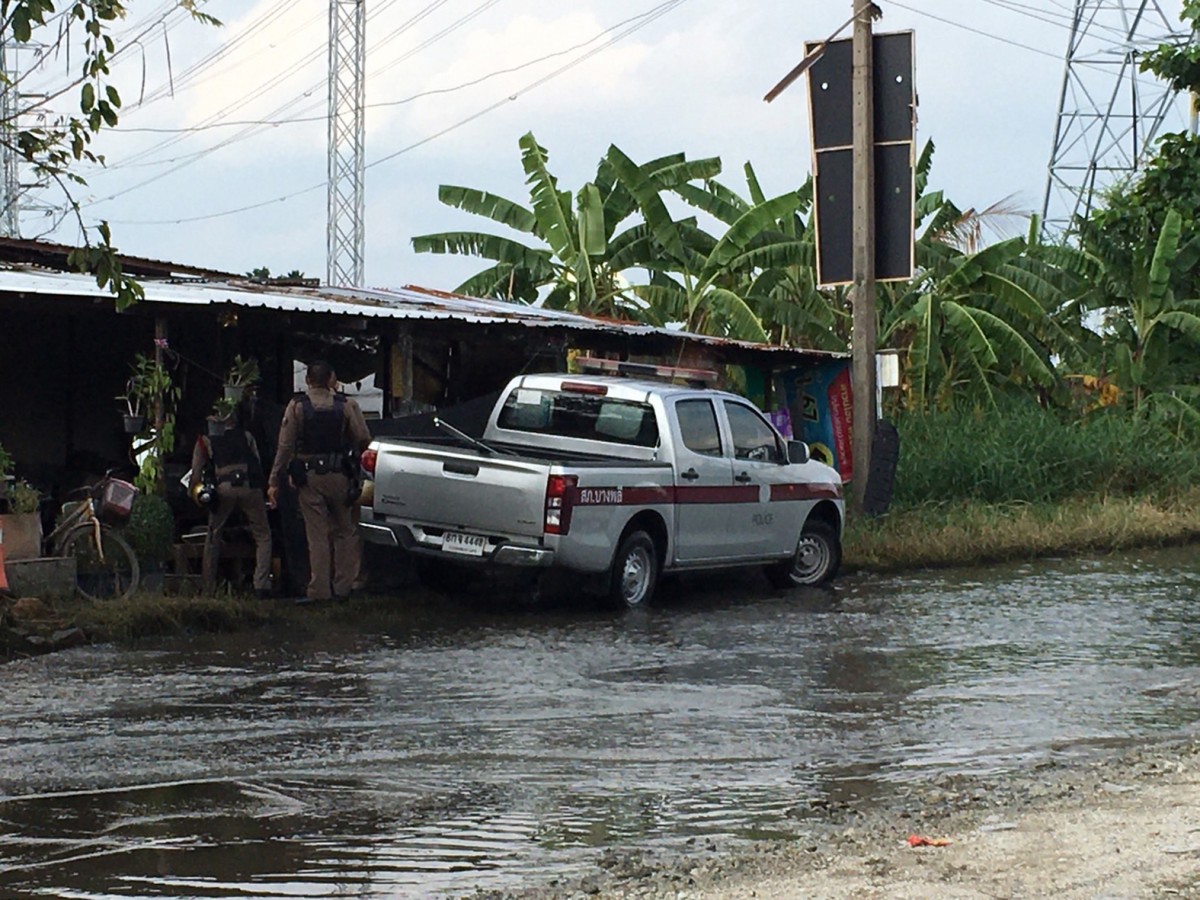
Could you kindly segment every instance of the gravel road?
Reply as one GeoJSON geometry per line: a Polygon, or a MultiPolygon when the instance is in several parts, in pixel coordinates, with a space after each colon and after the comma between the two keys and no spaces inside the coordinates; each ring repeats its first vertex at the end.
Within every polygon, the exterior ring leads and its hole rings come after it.
{"type": "Polygon", "coordinates": [[[1178,742],[1060,766],[1048,765],[996,779],[954,779],[924,787],[886,807],[822,809],[813,826],[794,841],[730,845],[704,841],[687,854],[608,854],[598,859],[594,871],[582,877],[504,894],[479,894],[491,900],[600,897],[789,900],[796,898],[870,898],[940,900],[976,898],[1200,898],[1200,742],[1178,742]],[[945,845],[910,846],[909,836],[925,837],[945,845]]]}

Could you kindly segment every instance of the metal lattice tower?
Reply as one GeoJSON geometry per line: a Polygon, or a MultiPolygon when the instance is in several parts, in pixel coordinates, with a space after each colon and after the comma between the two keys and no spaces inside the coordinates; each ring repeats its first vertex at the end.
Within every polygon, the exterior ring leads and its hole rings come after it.
{"type": "Polygon", "coordinates": [[[329,59],[327,263],[327,283],[336,286],[361,286],[363,281],[364,238],[365,68],[365,0],[330,0],[329,59]]]}
{"type": "Polygon", "coordinates": [[[0,236],[20,238],[20,197],[21,191],[18,153],[11,144],[15,143],[19,103],[17,87],[18,79],[15,64],[15,50],[0,39],[0,71],[6,79],[0,86],[0,127],[6,134],[8,140],[4,146],[0,146],[0,189],[3,193],[0,201],[3,205],[0,211],[0,236]]]}
{"type": "Polygon", "coordinates": [[[1138,72],[1141,55],[1162,43],[1180,39],[1185,34],[1177,16],[1167,16],[1158,0],[1076,0],[1042,213],[1043,233],[1061,235],[1069,230],[1076,216],[1088,216],[1098,193],[1135,170],[1149,152],[1168,113],[1175,107],[1177,96],[1152,74],[1138,72]]]}

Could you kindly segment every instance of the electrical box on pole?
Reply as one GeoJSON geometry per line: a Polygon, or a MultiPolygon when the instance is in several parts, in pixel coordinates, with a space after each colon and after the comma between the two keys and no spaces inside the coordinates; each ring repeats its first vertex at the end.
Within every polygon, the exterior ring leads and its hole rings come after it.
{"type": "MultiPolygon", "coordinates": [[[[874,260],[876,281],[911,279],[914,270],[915,136],[914,36],[912,31],[873,35],[873,138],[875,199],[874,260]]],[[[853,283],[854,188],[853,149],[854,136],[852,40],[828,41],[821,56],[809,69],[809,106],[813,158],[818,285],[827,286],[853,283]]],[[[805,49],[811,54],[821,46],[810,42],[805,49]]]]}

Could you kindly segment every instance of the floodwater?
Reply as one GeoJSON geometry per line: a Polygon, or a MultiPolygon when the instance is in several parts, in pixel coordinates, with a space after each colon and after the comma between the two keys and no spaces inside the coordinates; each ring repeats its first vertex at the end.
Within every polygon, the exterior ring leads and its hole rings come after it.
{"type": "Polygon", "coordinates": [[[517,598],[448,597],[437,607],[397,600],[397,615],[367,628],[314,609],[308,631],[201,638],[137,651],[93,646],[0,667],[0,895],[7,898],[433,896],[514,887],[572,873],[602,852],[640,845],[669,846],[712,835],[755,838],[796,833],[798,816],[824,801],[881,795],[950,773],[997,773],[1143,741],[1192,735],[1200,718],[1200,553],[1193,547],[1103,558],[841,580],[835,589],[787,596],[771,590],[759,575],[705,576],[670,587],[655,609],[605,614],[558,597],[537,606],[517,598]]]}

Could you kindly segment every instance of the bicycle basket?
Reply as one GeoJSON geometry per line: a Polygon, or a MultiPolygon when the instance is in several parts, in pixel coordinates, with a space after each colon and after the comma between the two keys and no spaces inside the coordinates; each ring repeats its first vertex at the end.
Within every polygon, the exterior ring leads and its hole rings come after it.
{"type": "Polygon", "coordinates": [[[138,489],[131,483],[117,479],[110,479],[106,484],[101,498],[100,515],[105,518],[125,519],[129,517],[134,499],[138,493],[138,489]]]}

